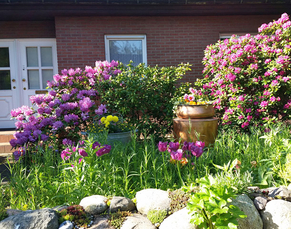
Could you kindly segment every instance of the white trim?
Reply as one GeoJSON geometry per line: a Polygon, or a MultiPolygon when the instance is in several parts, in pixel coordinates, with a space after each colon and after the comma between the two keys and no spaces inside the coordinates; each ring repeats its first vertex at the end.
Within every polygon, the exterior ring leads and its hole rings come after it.
{"type": "Polygon", "coordinates": [[[105,57],[108,62],[110,62],[110,58],[109,41],[112,40],[141,40],[142,42],[142,54],[143,64],[144,62],[146,66],[147,64],[147,47],[146,43],[147,43],[146,39],[146,35],[106,35],[104,36],[105,44],[105,57]]]}

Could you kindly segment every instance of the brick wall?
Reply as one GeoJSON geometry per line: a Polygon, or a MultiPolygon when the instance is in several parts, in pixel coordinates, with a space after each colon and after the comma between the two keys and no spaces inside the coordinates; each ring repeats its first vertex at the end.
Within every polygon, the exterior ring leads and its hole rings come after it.
{"type": "Polygon", "coordinates": [[[183,81],[192,81],[196,77],[200,77],[203,67],[201,63],[203,56],[203,52],[206,46],[217,41],[220,33],[256,33],[258,27],[263,23],[267,23],[280,17],[275,15],[269,16],[226,16],[166,17],[97,17],[56,17],[55,22],[57,43],[58,55],[58,62],[59,70],[64,68],[77,67],[83,68],[87,65],[94,65],[95,60],[105,60],[104,35],[113,34],[146,34],[147,38],[147,49],[148,65],[156,65],[165,66],[176,65],[182,62],[188,62],[192,64],[192,72],[185,77],[183,81]]]}
{"type": "Polygon", "coordinates": [[[55,38],[55,28],[54,21],[0,21],[0,39],[10,39],[29,38],[55,38]]]}

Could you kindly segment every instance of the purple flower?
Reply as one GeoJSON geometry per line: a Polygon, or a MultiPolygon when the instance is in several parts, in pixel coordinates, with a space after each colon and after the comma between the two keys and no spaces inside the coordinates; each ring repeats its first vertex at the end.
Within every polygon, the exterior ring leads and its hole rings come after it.
{"type": "Polygon", "coordinates": [[[17,143],[16,144],[16,139],[12,139],[10,140],[10,144],[12,147],[16,147],[17,143]]]}
{"type": "Polygon", "coordinates": [[[20,157],[25,155],[25,148],[24,147],[20,147],[18,151],[14,151],[13,154],[15,161],[17,161],[21,158],[20,157]]]}
{"type": "Polygon", "coordinates": [[[84,98],[83,99],[79,101],[80,110],[83,112],[88,112],[90,108],[94,105],[94,101],[93,103],[89,97],[86,97],[84,98]]]}
{"type": "Polygon", "coordinates": [[[33,132],[33,136],[37,138],[38,138],[38,136],[42,134],[42,131],[38,129],[39,130],[34,130],[33,132]]]}
{"type": "Polygon", "coordinates": [[[169,145],[168,151],[171,153],[173,151],[177,151],[179,148],[179,142],[170,142],[169,145]]]}
{"type": "Polygon", "coordinates": [[[182,149],[183,151],[187,151],[189,146],[189,144],[186,140],[183,144],[182,149]]]}
{"type": "Polygon", "coordinates": [[[205,146],[205,142],[200,141],[196,141],[195,144],[195,146],[204,148],[205,146]]]}
{"type": "Polygon", "coordinates": [[[63,127],[63,123],[60,121],[56,121],[53,125],[53,129],[57,130],[58,129],[62,127],[63,127]]]}
{"type": "Polygon", "coordinates": [[[73,146],[74,144],[75,143],[71,140],[66,138],[62,140],[62,144],[65,145],[73,146]]]}
{"type": "Polygon", "coordinates": [[[178,161],[182,159],[183,155],[183,150],[181,149],[176,150],[178,151],[172,151],[171,154],[171,158],[174,160],[178,160],[178,161]]]}
{"type": "Polygon", "coordinates": [[[167,149],[168,142],[163,142],[159,141],[158,146],[159,151],[162,152],[166,151],[167,149]]]}
{"type": "Polygon", "coordinates": [[[43,141],[47,141],[49,138],[49,136],[44,134],[41,135],[41,140],[43,141]]]}
{"type": "Polygon", "coordinates": [[[100,145],[97,141],[93,143],[92,148],[93,149],[97,148],[98,147],[99,149],[100,145]]]}
{"type": "Polygon", "coordinates": [[[103,155],[109,153],[111,149],[111,146],[109,145],[103,145],[102,148],[99,149],[96,153],[96,154],[98,157],[103,155]]]}
{"type": "Polygon", "coordinates": [[[69,100],[70,99],[70,95],[68,94],[64,94],[63,93],[62,98],[64,102],[69,100]]]}
{"type": "Polygon", "coordinates": [[[194,157],[198,158],[202,155],[203,151],[203,147],[200,147],[193,144],[191,147],[191,150],[190,150],[193,156],[196,156],[194,157]]]}
{"type": "Polygon", "coordinates": [[[95,110],[95,112],[97,115],[101,115],[105,113],[107,113],[106,105],[102,104],[98,107],[99,108],[95,110]]]}
{"type": "Polygon", "coordinates": [[[88,154],[85,150],[81,148],[81,149],[78,150],[79,154],[80,155],[84,157],[87,157],[88,155],[88,154]]]}

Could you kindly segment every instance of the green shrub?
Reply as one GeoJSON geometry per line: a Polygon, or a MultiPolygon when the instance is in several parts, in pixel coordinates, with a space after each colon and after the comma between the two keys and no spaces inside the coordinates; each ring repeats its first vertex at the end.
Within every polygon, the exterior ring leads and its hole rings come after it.
{"type": "Polygon", "coordinates": [[[160,136],[168,134],[172,127],[174,99],[182,96],[186,89],[186,84],[178,85],[178,82],[186,72],[190,70],[189,64],[181,64],[176,67],[157,67],[159,66],[152,67],[141,64],[135,67],[129,64],[127,67],[123,67],[121,73],[114,77],[109,81],[104,81],[100,82],[98,90],[101,97],[101,102],[106,104],[109,111],[113,113],[118,112],[132,124],[137,126],[140,133],[147,132],[147,134],[156,134],[156,136],[160,136]]]}

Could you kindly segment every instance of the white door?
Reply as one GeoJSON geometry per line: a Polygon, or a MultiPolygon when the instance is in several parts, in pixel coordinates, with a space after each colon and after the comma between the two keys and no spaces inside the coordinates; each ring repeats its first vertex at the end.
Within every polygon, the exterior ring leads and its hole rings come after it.
{"type": "Polygon", "coordinates": [[[47,88],[47,81],[53,80],[53,75],[57,73],[57,60],[56,45],[55,40],[48,40],[34,41],[36,40],[28,40],[19,41],[20,55],[21,58],[20,63],[20,75],[22,76],[21,83],[23,98],[23,104],[31,107],[30,96],[37,94],[44,94],[48,92],[47,88]]]}
{"type": "Polygon", "coordinates": [[[20,101],[20,96],[19,89],[20,83],[17,74],[16,62],[15,49],[15,41],[11,40],[0,41],[0,128],[9,128],[14,127],[14,122],[15,121],[11,120],[10,111],[20,106],[21,102],[20,101]]]}
{"type": "Polygon", "coordinates": [[[11,110],[24,105],[32,106],[29,97],[32,95],[46,93],[47,81],[51,81],[53,79],[53,75],[57,73],[57,58],[56,43],[55,39],[18,39],[16,40],[0,40],[0,117],[0,128],[15,128],[14,124],[15,120],[11,120],[10,115],[11,110]]]}

